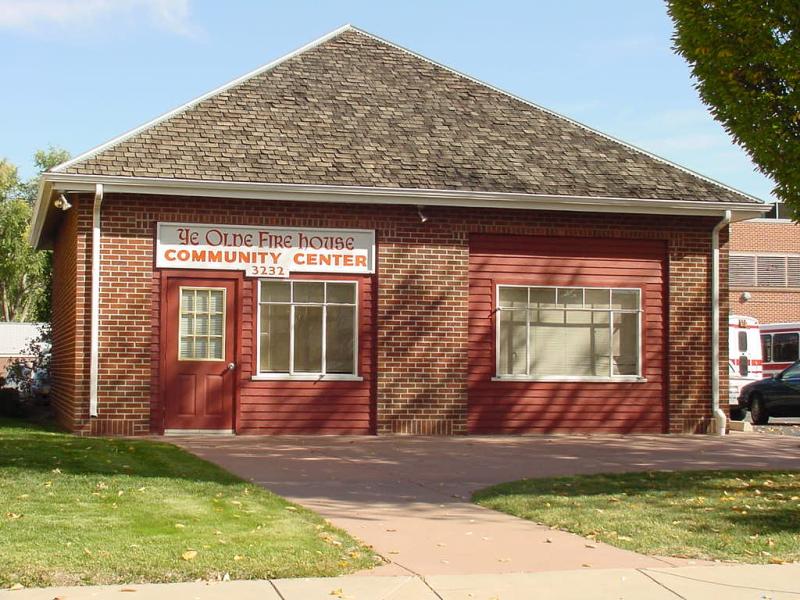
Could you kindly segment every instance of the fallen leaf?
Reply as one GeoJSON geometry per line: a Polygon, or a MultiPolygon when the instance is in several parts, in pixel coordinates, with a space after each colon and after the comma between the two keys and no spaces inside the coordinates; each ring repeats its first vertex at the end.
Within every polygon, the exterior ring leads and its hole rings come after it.
{"type": "Polygon", "coordinates": [[[240,555],[235,555],[234,558],[235,561],[239,561],[243,559],[244,557],[240,555]]]}
{"type": "Polygon", "coordinates": [[[6,512],[6,517],[10,520],[14,520],[19,519],[24,515],[12,512],[8,512],[7,514],[6,512]]]}
{"type": "Polygon", "coordinates": [[[284,509],[291,511],[296,511],[297,509],[297,508],[292,506],[288,506],[284,509]]]}
{"type": "Polygon", "coordinates": [[[328,594],[339,598],[344,598],[344,594],[342,588],[338,588],[333,590],[328,594]]]}
{"type": "Polygon", "coordinates": [[[197,551],[193,550],[188,550],[181,555],[181,558],[186,561],[190,561],[194,559],[197,555],[197,551]]]}
{"type": "Polygon", "coordinates": [[[185,525],[181,523],[177,523],[173,526],[178,529],[181,529],[185,528],[185,525]]]}

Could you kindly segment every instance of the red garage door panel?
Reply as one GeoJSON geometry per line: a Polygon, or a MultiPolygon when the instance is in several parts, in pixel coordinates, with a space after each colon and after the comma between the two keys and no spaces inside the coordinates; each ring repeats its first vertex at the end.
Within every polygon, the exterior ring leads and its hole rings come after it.
{"type": "Polygon", "coordinates": [[[470,240],[469,351],[469,405],[468,426],[471,433],[577,432],[666,432],[666,326],[667,288],[665,279],[666,241],[552,237],[473,235],[470,240]],[[502,284],[525,285],[640,288],[642,295],[642,367],[646,382],[553,382],[491,381],[496,374],[495,339],[495,289],[502,284]]]}

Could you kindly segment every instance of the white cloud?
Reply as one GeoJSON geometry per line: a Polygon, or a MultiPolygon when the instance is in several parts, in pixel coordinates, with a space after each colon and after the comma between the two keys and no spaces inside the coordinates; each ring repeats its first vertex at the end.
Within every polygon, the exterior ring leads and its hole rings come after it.
{"type": "Polygon", "coordinates": [[[0,28],[30,30],[43,26],[76,29],[89,27],[103,21],[122,18],[126,20],[143,18],[159,28],[182,35],[192,35],[196,31],[190,20],[190,0],[0,0],[0,28]]]}

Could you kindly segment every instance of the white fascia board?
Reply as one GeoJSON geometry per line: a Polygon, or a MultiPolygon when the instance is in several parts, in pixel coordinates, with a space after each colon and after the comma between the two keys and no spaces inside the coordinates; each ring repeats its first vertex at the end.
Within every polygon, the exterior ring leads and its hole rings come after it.
{"type": "Polygon", "coordinates": [[[32,213],[32,220],[29,235],[29,242],[35,249],[38,245],[41,230],[49,208],[49,201],[52,193],[53,183],[42,176],[39,183],[36,201],[32,213]]]}
{"type": "MultiPolygon", "coordinates": [[[[722,216],[728,209],[735,213],[737,221],[757,217],[771,209],[769,205],[744,202],[740,203],[607,197],[562,196],[556,195],[448,190],[264,183],[106,176],[46,173],[43,177],[43,185],[50,185],[50,191],[65,192],[93,192],[98,183],[104,184],[105,195],[115,193],[230,198],[306,202],[435,206],[500,209],[538,210],[667,215],[722,216]]],[[[46,207],[40,205],[35,222],[39,227],[32,231],[32,242],[38,243],[46,207]]]]}

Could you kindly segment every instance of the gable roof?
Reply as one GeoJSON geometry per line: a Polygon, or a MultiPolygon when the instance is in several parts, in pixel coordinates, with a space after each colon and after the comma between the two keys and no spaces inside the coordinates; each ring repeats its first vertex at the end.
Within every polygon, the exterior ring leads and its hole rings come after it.
{"type": "Polygon", "coordinates": [[[53,173],[142,178],[442,190],[709,202],[756,203],[756,199],[698,175],[352,27],[348,25],[291,54],[54,169],[53,173]]]}

